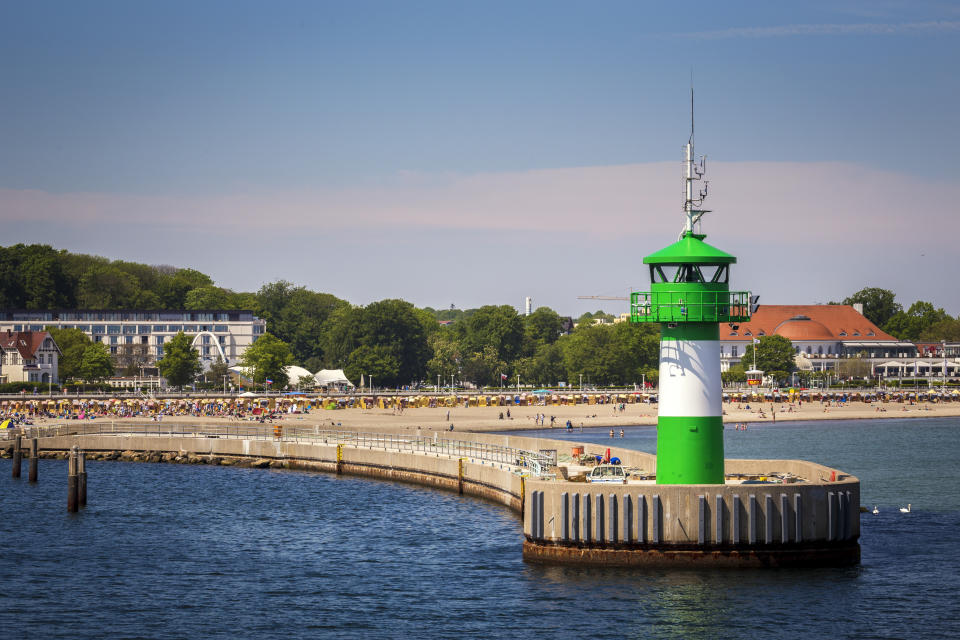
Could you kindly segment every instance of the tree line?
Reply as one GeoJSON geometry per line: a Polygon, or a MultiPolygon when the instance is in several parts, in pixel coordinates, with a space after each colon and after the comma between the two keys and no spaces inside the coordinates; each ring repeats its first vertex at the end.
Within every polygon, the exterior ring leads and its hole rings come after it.
{"type": "MultiPolygon", "coordinates": [[[[18,245],[0,248],[0,308],[27,309],[75,308],[164,310],[245,309],[266,320],[268,332],[244,356],[257,384],[272,380],[277,387],[285,386],[284,366],[296,363],[309,370],[342,369],[353,382],[372,376],[379,387],[450,381],[499,386],[500,382],[551,385],[561,382],[622,386],[657,379],[659,330],[656,325],[624,323],[595,325],[593,320],[613,318],[601,311],[581,315],[578,328],[567,334],[560,314],[544,306],[524,317],[514,307],[490,305],[468,310],[419,308],[403,300],[387,299],[359,307],[328,293],[317,292],[283,281],[268,283],[255,292],[237,292],[215,285],[211,277],[194,270],[119,261],[53,249],[47,245],[18,245]]],[[[921,300],[904,311],[888,289],[866,288],[843,300],[843,304],[863,303],[865,316],[892,335],[905,340],[960,340],[960,320],[921,300]]],[[[79,331],[60,330],[54,336],[64,353],[60,377],[92,380],[107,377],[116,369],[132,375],[142,363],[143,355],[120,353],[111,360],[103,345],[96,346],[79,331]]],[[[166,367],[179,357],[191,359],[190,353],[168,343],[165,347],[166,367]]],[[[767,371],[791,371],[784,362],[782,345],[772,345],[781,354],[767,371]]],[[[211,375],[224,375],[222,362],[211,375]]],[[[177,365],[192,373],[194,366],[177,365]]]]}

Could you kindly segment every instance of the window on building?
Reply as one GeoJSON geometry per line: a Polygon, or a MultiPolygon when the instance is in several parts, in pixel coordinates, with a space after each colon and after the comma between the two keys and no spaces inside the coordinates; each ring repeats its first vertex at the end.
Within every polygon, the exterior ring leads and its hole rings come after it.
{"type": "Polygon", "coordinates": [[[806,352],[809,356],[810,355],[812,354],[812,350],[811,346],[807,346],[806,348],[806,352]]]}
{"type": "Polygon", "coordinates": [[[203,335],[201,339],[202,344],[207,345],[211,343],[209,335],[203,335]]]}
{"type": "Polygon", "coordinates": [[[214,332],[219,333],[224,333],[228,331],[228,327],[225,325],[215,325],[214,330],[214,332]]]}
{"type": "Polygon", "coordinates": [[[153,325],[153,331],[156,332],[165,332],[166,330],[166,326],[164,325],[153,325]]]}
{"type": "Polygon", "coordinates": [[[122,330],[124,334],[136,334],[137,332],[137,326],[135,325],[124,325],[122,330]]]}
{"type": "Polygon", "coordinates": [[[818,355],[822,355],[823,353],[823,347],[822,345],[818,347],[818,355]]]}
{"type": "Polygon", "coordinates": [[[115,346],[111,346],[110,348],[110,352],[112,355],[116,355],[117,354],[118,348],[115,346]]]}
{"type": "Polygon", "coordinates": [[[167,331],[171,333],[177,333],[181,331],[183,327],[181,326],[183,325],[168,325],[167,327],[167,331]]]}
{"type": "Polygon", "coordinates": [[[186,333],[196,333],[197,329],[196,325],[184,325],[183,330],[186,333]]]}
{"type": "Polygon", "coordinates": [[[111,345],[115,345],[118,344],[118,336],[110,336],[110,343],[111,345]]]}
{"type": "Polygon", "coordinates": [[[137,328],[137,333],[142,334],[149,334],[151,331],[151,327],[148,325],[139,325],[137,328]]]}
{"type": "Polygon", "coordinates": [[[157,346],[156,349],[156,354],[158,359],[163,357],[164,353],[164,350],[162,346],[157,346]]]}
{"type": "Polygon", "coordinates": [[[226,343],[226,336],[221,336],[218,336],[218,340],[221,345],[225,345],[226,343]]]}
{"type": "Polygon", "coordinates": [[[106,327],[103,325],[93,325],[92,328],[92,333],[95,335],[100,334],[104,334],[106,331],[106,327]]]}
{"type": "Polygon", "coordinates": [[[107,333],[110,334],[119,334],[121,333],[121,329],[120,325],[108,325],[107,328],[107,333]]]}
{"type": "Polygon", "coordinates": [[[134,342],[134,336],[125,336],[125,344],[133,344],[134,342]]]}
{"type": "Polygon", "coordinates": [[[731,347],[731,356],[734,357],[738,356],[738,346],[734,345],[732,346],[731,347]]]}

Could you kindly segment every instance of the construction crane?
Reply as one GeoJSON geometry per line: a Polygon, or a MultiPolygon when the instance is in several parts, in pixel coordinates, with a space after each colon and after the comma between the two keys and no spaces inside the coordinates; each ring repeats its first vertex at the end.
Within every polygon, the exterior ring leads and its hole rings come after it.
{"type": "Polygon", "coordinates": [[[594,295],[592,296],[577,296],[577,299],[584,299],[607,300],[611,300],[626,301],[630,299],[628,297],[616,296],[608,296],[594,295]]]}

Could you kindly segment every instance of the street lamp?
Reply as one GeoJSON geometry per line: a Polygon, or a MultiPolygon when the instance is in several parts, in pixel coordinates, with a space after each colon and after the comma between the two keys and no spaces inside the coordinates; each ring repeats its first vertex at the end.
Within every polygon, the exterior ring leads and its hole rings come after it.
{"type": "Polygon", "coordinates": [[[942,393],[945,394],[946,392],[946,368],[947,364],[946,351],[946,339],[941,340],[942,349],[941,353],[942,357],[942,374],[943,380],[942,393]]]}

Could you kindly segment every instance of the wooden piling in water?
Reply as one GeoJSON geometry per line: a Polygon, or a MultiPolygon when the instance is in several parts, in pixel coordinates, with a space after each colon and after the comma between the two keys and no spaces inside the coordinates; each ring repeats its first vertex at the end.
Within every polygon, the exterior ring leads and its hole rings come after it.
{"type": "Polygon", "coordinates": [[[67,504],[68,512],[73,513],[78,512],[78,486],[79,482],[77,470],[78,462],[78,447],[75,445],[70,451],[68,459],[68,491],[67,504]]]}
{"type": "Polygon", "coordinates": [[[79,506],[85,507],[87,503],[87,473],[85,467],[85,452],[79,450],[78,455],[77,469],[78,481],[78,500],[79,506]]]}
{"type": "Polygon", "coordinates": [[[22,436],[17,435],[14,441],[12,476],[14,478],[21,478],[21,467],[22,459],[21,440],[22,436]]]}
{"type": "Polygon", "coordinates": [[[33,437],[30,441],[30,452],[28,472],[28,480],[32,483],[36,483],[38,479],[38,439],[33,437]]]}

